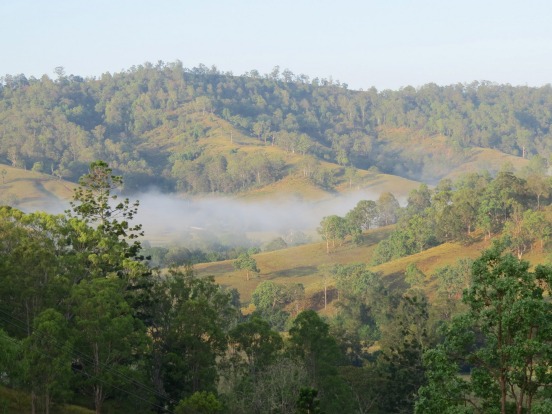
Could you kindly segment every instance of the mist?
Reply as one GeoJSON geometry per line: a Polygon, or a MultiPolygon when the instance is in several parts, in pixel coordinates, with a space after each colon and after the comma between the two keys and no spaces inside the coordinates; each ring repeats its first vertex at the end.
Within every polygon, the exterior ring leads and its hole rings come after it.
{"type": "MultiPolygon", "coordinates": [[[[139,200],[140,204],[133,222],[142,224],[145,235],[143,239],[154,245],[161,246],[175,244],[186,246],[201,245],[198,240],[216,241],[231,246],[259,245],[279,236],[283,237],[291,232],[302,232],[314,239],[319,239],[315,231],[323,217],[334,214],[343,216],[361,200],[377,200],[380,194],[360,190],[316,201],[309,201],[294,197],[281,196],[273,199],[255,200],[246,200],[228,196],[200,196],[189,197],[152,191],[129,196],[130,201],[139,200]]],[[[22,209],[27,212],[40,210],[55,214],[59,214],[70,208],[69,203],[47,200],[44,204],[22,209]]]]}
{"type": "Polygon", "coordinates": [[[313,234],[324,216],[335,214],[343,216],[362,199],[377,199],[380,194],[370,194],[363,190],[314,202],[291,197],[258,201],[247,200],[218,196],[195,198],[186,198],[153,192],[140,194],[135,197],[141,201],[136,221],[142,224],[145,232],[145,238],[157,244],[164,242],[185,242],[191,233],[208,232],[214,234],[235,234],[237,239],[244,233],[256,237],[273,237],[293,231],[298,231],[313,234]]]}

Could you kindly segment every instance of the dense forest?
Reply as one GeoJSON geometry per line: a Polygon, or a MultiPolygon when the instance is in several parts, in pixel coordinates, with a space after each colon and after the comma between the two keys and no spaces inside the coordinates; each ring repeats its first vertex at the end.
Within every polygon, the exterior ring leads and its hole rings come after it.
{"type": "MultiPolygon", "coordinates": [[[[552,90],[549,85],[539,88],[499,85],[488,82],[442,86],[429,84],[416,89],[352,91],[340,82],[297,75],[277,67],[270,74],[262,75],[255,71],[239,76],[203,66],[186,70],[180,62],[147,64],[119,73],[106,73],[99,78],[86,78],[65,74],[62,68],[56,68],[56,80],[45,75],[40,79],[6,74],[0,81],[0,160],[15,166],[53,174],[75,181],[87,171],[87,165],[95,159],[106,160],[118,173],[124,173],[127,190],[135,190],[151,185],[170,191],[207,192],[234,192],[280,179],[284,173],[285,161],[266,152],[250,153],[237,151],[215,154],[207,152],[197,140],[210,136],[214,118],[226,122],[237,132],[257,139],[260,146],[278,146],[288,152],[305,155],[305,171],[312,171],[317,161],[326,160],[345,166],[364,169],[375,168],[381,171],[434,183],[453,165],[461,163],[466,149],[473,147],[494,148],[509,154],[527,157],[538,154],[547,159],[552,153],[550,124],[552,119],[552,90]],[[438,151],[413,151],[411,145],[422,137],[432,139],[436,146],[445,145],[438,151]]],[[[331,179],[320,172],[314,179],[322,186],[331,185],[331,179]]]]}

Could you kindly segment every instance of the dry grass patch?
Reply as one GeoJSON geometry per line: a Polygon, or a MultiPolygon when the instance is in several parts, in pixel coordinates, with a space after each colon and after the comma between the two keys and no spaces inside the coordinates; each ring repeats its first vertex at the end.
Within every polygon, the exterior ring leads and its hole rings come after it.
{"type": "Polygon", "coordinates": [[[238,196],[243,199],[249,199],[256,200],[269,199],[273,200],[276,199],[292,198],[300,200],[319,200],[329,198],[332,193],[317,186],[306,178],[295,174],[291,174],[281,179],[268,185],[245,192],[238,196]]]}
{"type": "Polygon", "coordinates": [[[236,271],[233,267],[233,261],[228,261],[200,264],[196,265],[195,269],[200,276],[212,275],[220,285],[230,288],[235,288],[240,292],[240,296],[243,303],[249,302],[253,291],[262,281],[269,280],[279,283],[285,284],[302,283],[305,288],[306,296],[310,297],[323,289],[322,276],[319,270],[319,266],[324,265],[345,264],[359,262],[368,263],[371,259],[373,250],[378,242],[389,235],[391,228],[380,228],[366,233],[364,242],[362,246],[354,246],[350,241],[346,241],[342,246],[338,246],[333,252],[327,255],[325,242],[314,243],[270,252],[265,252],[253,255],[261,272],[258,276],[254,274],[248,282],[244,271],[236,271]]]}
{"type": "Polygon", "coordinates": [[[0,165],[0,171],[6,171],[0,180],[0,203],[8,204],[21,209],[26,210],[46,209],[58,207],[61,203],[66,204],[71,198],[76,184],[61,180],[49,175],[12,167],[5,165],[0,165]]]}
{"type": "Polygon", "coordinates": [[[504,164],[511,163],[515,170],[519,170],[528,164],[528,160],[523,158],[503,153],[503,152],[494,149],[484,148],[471,148],[465,152],[467,152],[466,160],[460,165],[454,168],[445,178],[455,179],[464,174],[473,172],[477,172],[487,170],[491,172],[499,171],[504,164]]]}

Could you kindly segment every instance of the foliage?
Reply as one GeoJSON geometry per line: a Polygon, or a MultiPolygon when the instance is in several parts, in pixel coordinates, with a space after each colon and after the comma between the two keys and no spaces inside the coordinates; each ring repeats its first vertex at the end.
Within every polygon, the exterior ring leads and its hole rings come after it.
{"type": "Polygon", "coordinates": [[[378,361],[379,365],[378,369],[384,379],[381,392],[383,398],[379,405],[387,412],[408,413],[412,412],[418,389],[425,383],[425,371],[422,361],[423,352],[432,344],[431,328],[429,320],[429,306],[426,298],[421,294],[420,296],[405,296],[401,298],[388,324],[384,327],[380,344],[382,352],[378,361]]]}
{"type": "MultiPolygon", "coordinates": [[[[260,75],[255,70],[240,77],[201,65],[187,70],[178,62],[136,65],[126,71],[85,79],[77,75],[63,76],[54,81],[45,75],[39,79],[22,75],[7,75],[1,78],[0,113],[0,158],[19,168],[40,168],[59,177],[77,180],[92,160],[103,159],[127,177],[125,189],[136,191],[147,185],[194,192],[233,192],[276,181],[284,175],[283,164],[277,157],[255,154],[234,153],[212,154],[197,142],[212,139],[215,123],[224,124],[232,144],[232,131],[248,136],[258,146],[277,146],[291,155],[332,161],[347,168],[376,168],[383,172],[435,181],[448,172],[449,167],[464,160],[465,150],[474,147],[496,148],[506,153],[535,159],[532,171],[540,171],[536,154],[547,159],[551,152],[549,124],[552,90],[546,85],[539,88],[518,87],[481,82],[443,86],[428,84],[418,88],[406,87],[396,91],[352,91],[339,82],[286,73],[260,75]],[[417,143],[420,136],[443,150],[431,153],[423,146],[414,150],[405,150],[403,139],[417,143]]],[[[308,175],[324,186],[332,186],[331,179],[322,168],[308,175]]],[[[352,176],[348,173],[347,179],[351,186],[352,176]]]]}
{"type": "Polygon", "coordinates": [[[537,194],[531,189],[535,181],[544,180],[544,176],[537,178],[532,176],[530,182],[516,176],[505,168],[493,179],[484,174],[469,174],[460,178],[455,182],[443,180],[432,191],[423,183],[418,190],[412,191],[408,199],[408,205],[400,210],[400,217],[395,230],[390,237],[380,243],[373,254],[372,263],[379,264],[415,253],[445,242],[459,242],[468,244],[473,241],[472,234],[475,230],[482,230],[488,238],[501,233],[507,239],[509,247],[520,259],[525,252],[533,250],[535,245],[539,245],[542,251],[550,236],[550,220],[545,219],[546,214],[542,209],[540,197],[547,193],[550,185],[544,185],[537,194]]]}
{"type": "Polygon", "coordinates": [[[302,388],[299,394],[299,398],[297,402],[297,414],[316,414],[321,413],[320,406],[320,402],[317,397],[318,393],[317,389],[309,388],[302,388]]]}
{"type": "Polygon", "coordinates": [[[333,270],[335,285],[338,291],[338,298],[337,307],[339,311],[331,325],[333,334],[338,338],[343,352],[353,365],[361,365],[363,359],[366,355],[366,351],[380,338],[381,328],[387,321],[387,313],[391,305],[389,295],[379,275],[368,270],[364,264],[351,264],[349,265],[336,265],[333,270]]]}
{"type": "Polygon", "coordinates": [[[232,344],[236,352],[245,354],[245,363],[247,368],[248,374],[254,378],[258,375],[257,373],[272,363],[275,359],[278,351],[283,347],[283,343],[282,339],[278,333],[270,329],[270,324],[256,315],[253,315],[250,320],[239,324],[229,332],[229,340],[232,344]]]}
{"type": "Polygon", "coordinates": [[[260,371],[254,381],[244,381],[235,383],[231,393],[227,397],[227,405],[230,413],[244,413],[271,412],[287,414],[295,414],[297,409],[296,405],[300,390],[308,384],[309,380],[304,363],[300,359],[281,356],[270,365],[260,371]]]}
{"type": "MultiPolygon", "coordinates": [[[[132,226],[129,223],[134,217],[138,210],[139,202],[137,201],[131,204],[127,197],[122,202],[117,202],[118,197],[113,191],[123,186],[122,177],[113,175],[110,167],[104,161],[96,161],[90,164],[90,172],[79,179],[79,187],[75,190],[74,199],[71,203],[73,213],[87,224],[96,225],[98,230],[105,239],[109,236],[116,237],[121,245],[126,249],[124,253],[126,257],[136,257],[141,246],[136,239],[144,235],[139,224],[132,226]],[[133,240],[132,244],[127,246],[128,240],[133,240]]],[[[73,214],[68,211],[69,217],[73,214]]]]}
{"type": "Polygon", "coordinates": [[[257,313],[270,323],[273,328],[280,331],[284,330],[285,324],[290,314],[284,309],[287,305],[295,303],[297,306],[304,296],[304,288],[301,284],[291,285],[285,285],[277,284],[271,281],[263,281],[257,287],[252,294],[252,302],[255,306],[257,313]]]}
{"type": "Polygon", "coordinates": [[[282,249],[284,249],[288,247],[288,245],[282,237],[279,237],[272,240],[265,246],[264,251],[272,251],[282,249]]]}
{"type": "Polygon", "coordinates": [[[216,391],[215,385],[218,378],[217,361],[223,354],[227,347],[227,332],[235,323],[236,311],[231,302],[231,295],[224,291],[209,278],[198,278],[194,276],[193,268],[184,273],[173,271],[167,278],[157,281],[154,286],[154,294],[155,300],[151,327],[152,345],[150,374],[158,394],[167,397],[172,401],[178,401],[200,391],[216,391]]]}
{"type": "Polygon", "coordinates": [[[330,244],[334,250],[336,246],[336,240],[342,243],[348,233],[347,224],[346,220],[339,216],[335,215],[331,215],[323,218],[317,231],[321,235],[322,239],[326,241],[326,251],[329,255],[330,251],[330,244]]]}
{"type": "Polygon", "coordinates": [[[104,402],[114,391],[131,384],[132,378],[127,375],[124,379],[118,378],[116,387],[113,370],[123,369],[131,365],[134,359],[145,352],[148,341],[144,327],[141,322],[133,317],[131,308],[123,296],[119,280],[110,278],[98,279],[83,281],[74,288],[70,300],[71,308],[74,313],[75,320],[74,325],[75,348],[82,357],[80,362],[82,366],[80,371],[79,386],[87,390],[93,399],[95,410],[99,413],[104,402]]]}
{"type": "Polygon", "coordinates": [[[337,409],[345,410],[349,408],[350,402],[350,392],[341,378],[337,376],[337,366],[343,362],[336,340],[329,332],[329,326],[313,310],[307,310],[302,312],[295,318],[289,331],[290,351],[304,360],[310,380],[320,393],[321,407],[324,411],[333,412],[337,409]]]}
{"type": "Polygon", "coordinates": [[[189,397],[181,400],[175,409],[175,414],[214,414],[222,412],[223,408],[222,404],[213,393],[203,391],[201,392],[196,392],[189,397]]]}
{"type": "Polygon", "coordinates": [[[53,401],[65,401],[69,394],[68,387],[71,377],[71,352],[72,342],[65,339],[70,338],[68,323],[60,313],[52,309],[47,309],[34,319],[34,329],[31,335],[24,340],[22,344],[23,351],[22,372],[24,380],[33,396],[33,408],[41,407],[47,413],[53,401]]]}
{"type": "Polygon", "coordinates": [[[520,261],[509,254],[503,254],[504,247],[497,244],[473,263],[472,283],[462,299],[468,307],[468,312],[455,318],[443,334],[445,341],[435,349],[427,352],[424,359],[428,375],[428,384],[420,389],[416,412],[454,412],[464,405],[463,412],[476,412],[499,408],[501,413],[506,413],[511,409],[518,413],[531,412],[531,407],[538,397],[541,390],[549,386],[552,380],[549,369],[552,359],[552,328],[549,317],[552,307],[546,296],[550,294],[551,268],[540,266],[533,272],[529,272],[529,263],[520,261]],[[457,375],[460,366],[470,367],[471,381],[466,381],[457,375]]]}
{"type": "MultiPolygon", "coordinates": [[[[550,374],[550,269],[541,266],[530,272],[528,265],[498,249],[485,253],[473,266],[468,260],[435,269],[428,278],[414,265],[407,268],[405,279],[412,287],[404,293],[402,279],[384,280],[364,264],[333,264],[321,270],[337,295],[329,324],[307,306],[304,286],[298,283],[282,285],[269,280],[259,283],[251,297],[257,311],[248,318],[240,317],[238,296],[214,283],[213,277],[198,277],[190,266],[164,271],[149,269],[143,261],[134,238],[141,230],[130,223],[137,205],[113,202],[119,180],[106,163],[96,162],[83,179],[72,212],[56,216],[43,213],[26,214],[13,208],[0,207],[0,347],[0,379],[3,384],[29,390],[36,410],[46,410],[63,401],[86,402],[97,411],[162,412],[166,410],[295,413],[303,390],[304,408],[317,406],[312,390],[317,390],[321,409],[327,412],[411,412],[417,392],[419,412],[469,412],[471,405],[486,412],[499,405],[506,389],[506,411],[517,401],[518,409],[546,412],[550,374]],[[437,345],[434,325],[449,321],[437,345]],[[419,287],[433,285],[431,306],[419,287]],[[457,304],[465,288],[464,304],[457,304]],[[470,372],[470,381],[458,374],[470,372]]],[[[548,195],[529,191],[528,182],[504,170],[496,178],[475,174],[431,188],[423,186],[410,194],[407,207],[401,208],[390,193],[378,201],[363,200],[345,216],[331,219],[343,227],[334,239],[338,243],[350,235],[370,240],[379,235],[392,233],[389,246],[402,254],[417,252],[435,243],[455,240],[467,242],[476,228],[505,233],[511,251],[543,249],[549,238],[548,195]],[[392,219],[396,227],[362,235],[363,231],[392,219]]],[[[196,253],[172,248],[149,250],[161,260],[185,261],[196,253]]],[[[323,261],[345,263],[358,251],[355,247],[340,250],[323,261]]],[[[200,100],[194,102],[207,117],[214,103],[200,100]]],[[[256,251],[233,250],[233,257],[251,257],[256,251]]],[[[260,129],[260,141],[272,139],[260,129]]],[[[341,161],[351,160],[350,154],[340,154],[341,161]]]]}
{"type": "Polygon", "coordinates": [[[246,279],[249,280],[251,272],[256,273],[261,273],[257,266],[257,264],[254,258],[252,258],[249,252],[244,252],[238,256],[238,257],[234,262],[234,267],[239,270],[246,270],[246,279]]]}

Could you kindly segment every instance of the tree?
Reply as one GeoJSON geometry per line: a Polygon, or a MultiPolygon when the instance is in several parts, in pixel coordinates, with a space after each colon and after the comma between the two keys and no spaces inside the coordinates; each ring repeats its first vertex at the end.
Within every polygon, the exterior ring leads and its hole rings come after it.
{"type": "Polygon", "coordinates": [[[296,145],[297,151],[301,153],[301,155],[305,156],[309,151],[313,145],[312,141],[311,140],[308,136],[307,134],[301,134],[298,139],[296,145]]]}
{"type": "Polygon", "coordinates": [[[262,281],[257,287],[252,294],[251,299],[260,315],[269,322],[272,327],[279,330],[283,330],[285,323],[289,316],[289,313],[284,310],[285,306],[293,301],[292,291],[289,287],[269,281],[262,281]]]}
{"type": "Polygon", "coordinates": [[[539,241],[540,249],[543,250],[545,245],[549,240],[552,234],[552,225],[545,215],[541,211],[537,211],[525,210],[523,217],[523,224],[532,239],[539,241]]]}
{"type": "Polygon", "coordinates": [[[470,236],[472,231],[474,228],[477,221],[477,217],[480,199],[475,189],[467,188],[458,188],[453,194],[453,202],[451,215],[461,224],[468,237],[470,236]]]}
{"type": "Polygon", "coordinates": [[[273,251],[287,248],[289,246],[288,245],[282,237],[277,237],[269,242],[265,247],[264,250],[267,251],[273,251]]]}
{"type": "Polygon", "coordinates": [[[171,405],[199,391],[215,391],[218,377],[217,368],[217,360],[223,356],[228,344],[227,331],[233,327],[236,321],[236,309],[232,306],[230,294],[222,290],[211,277],[199,278],[194,275],[193,269],[189,267],[185,273],[171,271],[166,278],[156,281],[153,288],[156,299],[151,326],[149,331],[152,341],[150,377],[158,395],[168,397],[171,405]]]}
{"type": "Polygon", "coordinates": [[[215,394],[211,392],[202,391],[200,392],[196,392],[189,397],[181,400],[175,409],[175,414],[214,414],[222,412],[223,408],[223,404],[218,400],[215,394]]]}
{"type": "Polygon", "coordinates": [[[423,352],[427,348],[431,341],[429,321],[429,304],[423,293],[416,296],[403,296],[400,300],[397,307],[393,310],[392,318],[383,330],[380,344],[382,352],[378,360],[383,378],[383,407],[385,412],[402,413],[411,413],[418,390],[425,382],[424,367],[422,361],[423,352]]]}
{"type": "Polygon", "coordinates": [[[378,224],[381,226],[386,226],[394,223],[397,221],[400,208],[400,206],[394,195],[388,192],[386,192],[381,194],[376,203],[378,208],[378,224]]]}
{"type": "Polygon", "coordinates": [[[527,187],[529,192],[537,197],[537,204],[536,209],[540,211],[541,205],[541,198],[550,196],[551,189],[551,183],[550,178],[542,174],[534,174],[527,177],[527,187]]]}
{"type": "Polygon", "coordinates": [[[100,413],[105,399],[116,390],[131,385],[132,376],[136,374],[136,365],[131,369],[136,357],[144,353],[148,338],[141,322],[132,316],[132,309],[122,296],[121,281],[113,278],[86,280],[74,287],[71,297],[71,309],[75,317],[74,327],[75,347],[81,358],[82,369],[80,378],[82,387],[90,391],[96,412],[100,413]]]}
{"type": "Polygon", "coordinates": [[[328,264],[323,264],[318,267],[319,274],[320,273],[321,273],[322,283],[324,290],[324,309],[326,309],[328,301],[328,288],[331,282],[333,281],[334,277],[332,269],[332,266],[328,264]]]}
{"type": "Polygon", "coordinates": [[[282,339],[278,333],[270,329],[270,324],[257,315],[253,315],[249,321],[239,324],[229,332],[229,339],[236,351],[245,354],[248,374],[255,383],[257,374],[274,361],[279,350],[283,347],[283,343],[282,339]]]}
{"type": "Polygon", "coordinates": [[[418,214],[414,214],[413,216],[409,217],[408,221],[403,225],[404,228],[397,230],[405,233],[409,241],[409,245],[413,248],[412,252],[416,251],[421,252],[428,247],[435,243],[435,235],[431,220],[418,214]]]}
{"type": "Polygon", "coordinates": [[[151,295],[151,270],[142,262],[143,258],[140,254],[141,244],[138,238],[144,235],[141,224],[130,224],[137,213],[139,201],[131,203],[128,198],[119,201],[115,190],[123,185],[123,178],[112,174],[112,169],[103,161],[96,161],[90,164],[89,173],[82,176],[73,196],[72,211],[66,211],[69,221],[68,239],[83,269],[74,276],[76,283],[85,278],[116,276],[124,282],[125,298],[131,306],[135,315],[145,321],[148,317],[149,308],[153,299],[151,295]]]}
{"type": "Polygon", "coordinates": [[[366,357],[366,349],[370,348],[380,336],[380,327],[386,323],[386,316],[389,304],[389,296],[379,275],[370,271],[365,264],[351,264],[347,265],[336,265],[333,270],[336,287],[338,291],[338,300],[337,305],[338,313],[332,321],[332,332],[338,339],[343,353],[352,364],[358,366],[362,364],[362,360],[366,357]]]}
{"type": "Polygon", "coordinates": [[[246,280],[249,280],[251,272],[256,273],[260,273],[256,260],[250,256],[251,255],[247,252],[240,254],[233,264],[235,269],[240,270],[246,270],[246,280]]]}
{"type": "Polygon", "coordinates": [[[300,390],[299,397],[297,403],[297,414],[318,414],[322,413],[320,406],[320,402],[318,398],[318,391],[313,388],[303,388],[300,390]]]}
{"type": "Polygon", "coordinates": [[[410,192],[408,197],[407,212],[410,214],[424,214],[426,210],[431,206],[431,192],[426,184],[421,184],[419,189],[415,189],[410,192]]]}
{"type": "Polygon", "coordinates": [[[11,317],[24,321],[25,327],[24,333],[15,329],[10,324],[5,327],[8,333],[16,337],[28,336],[32,331],[33,319],[46,309],[55,306],[67,293],[69,287],[67,281],[71,272],[77,270],[76,266],[72,266],[73,259],[66,252],[66,239],[63,228],[67,224],[61,216],[52,216],[45,213],[37,213],[25,214],[18,210],[10,207],[2,207],[0,211],[0,230],[2,237],[0,244],[0,306],[11,317]]]}
{"type": "Polygon", "coordinates": [[[362,231],[370,229],[378,216],[378,208],[376,202],[369,200],[360,200],[357,204],[346,216],[347,220],[355,226],[355,227],[359,227],[362,231]]]}
{"type": "Polygon", "coordinates": [[[96,161],[90,164],[89,173],[79,179],[79,186],[75,190],[72,203],[72,211],[66,212],[70,215],[74,214],[88,224],[96,225],[102,236],[115,236],[126,249],[125,253],[126,257],[135,257],[142,246],[136,239],[143,235],[141,224],[131,226],[130,222],[136,214],[139,204],[138,200],[131,204],[128,198],[118,202],[118,197],[113,191],[123,186],[123,180],[121,176],[112,175],[112,170],[105,161],[96,161]],[[127,240],[134,240],[129,246],[127,240]]]}
{"type": "Polygon", "coordinates": [[[449,265],[436,269],[433,275],[437,280],[438,285],[437,290],[437,295],[435,303],[436,308],[441,312],[441,317],[445,320],[450,320],[454,314],[462,305],[461,301],[463,290],[470,288],[472,266],[473,261],[469,259],[459,259],[455,265],[449,265]]]}
{"type": "Polygon", "coordinates": [[[71,370],[71,360],[72,340],[66,319],[60,313],[52,309],[47,309],[35,318],[33,333],[23,341],[23,370],[26,382],[30,386],[31,396],[32,412],[36,412],[37,408],[41,407],[45,413],[49,413],[52,402],[56,397],[62,399],[69,394],[69,385],[71,370]]]}
{"type": "Polygon", "coordinates": [[[319,390],[322,408],[331,412],[336,412],[337,408],[345,410],[351,402],[349,392],[345,384],[337,375],[337,367],[342,359],[336,340],[329,332],[329,325],[322,320],[314,310],[307,310],[300,313],[295,319],[289,331],[290,351],[304,360],[312,384],[319,390]]]}
{"type": "Polygon", "coordinates": [[[336,240],[343,241],[347,233],[347,224],[345,219],[336,215],[332,215],[323,218],[320,224],[320,226],[317,230],[318,232],[326,242],[326,251],[329,255],[330,251],[330,241],[334,249],[336,240]]]}
{"type": "Polygon", "coordinates": [[[242,381],[238,383],[234,382],[232,390],[227,396],[229,412],[240,413],[259,413],[270,412],[286,414],[296,414],[296,404],[301,389],[310,382],[302,359],[280,356],[258,373],[255,383],[242,381]]]}
{"type": "Polygon", "coordinates": [[[467,412],[473,412],[466,407],[471,406],[475,412],[489,412],[499,407],[502,414],[512,411],[517,413],[530,412],[541,391],[552,385],[552,376],[549,369],[552,364],[552,305],[547,297],[551,293],[552,267],[537,266],[533,272],[529,272],[529,263],[503,253],[504,246],[496,244],[473,263],[471,287],[464,294],[463,301],[469,309],[466,313],[455,318],[443,333],[444,343],[423,355],[428,375],[428,384],[420,389],[415,411],[420,413],[459,412],[461,406],[467,412]],[[460,366],[466,366],[470,368],[471,380],[467,381],[457,376],[460,366]]]}
{"type": "Polygon", "coordinates": [[[362,238],[362,231],[367,230],[371,227],[378,215],[376,202],[370,200],[360,200],[354,208],[347,213],[345,217],[349,231],[352,234],[353,240],[357,244],[361,242],[362,238]]]}
{"type": "Polygon", "coordinates": [[[348,182],[349,188],[350,189],[351,189],[353,185],[353,181],[355,181],[358,177],[358,172],[356,168],[352,167],[347,167],[346,166],[344,175],[348,182]]]}
{"type": "Polygon", "coordinates": [[[405,282],[409,285],[411,289],[418,289],[424,286],[426,276],[416,265],[415,263],[411,263],[406,266],[405,272],[405,282]]]}
{"type": "Polygon", "coordinates": [[[0,348],[3,351],[0,355],[0,372],[2,372],[5,378],[7,385],[16,377],[20,370],[19,361],[21,356],[20,351],[20,342],[8,335],[4,330],[0,328],[0,348]]]}

